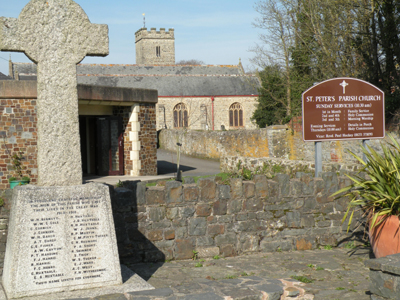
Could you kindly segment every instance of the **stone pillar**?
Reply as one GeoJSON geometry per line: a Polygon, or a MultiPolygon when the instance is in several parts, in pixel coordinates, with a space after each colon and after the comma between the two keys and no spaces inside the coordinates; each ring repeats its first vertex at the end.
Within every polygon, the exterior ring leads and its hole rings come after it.
{"type": "Polygon", "coordinates": [[[165,129],[166,127],[165,109],[165,106],[163,105],[159,105],[158,108],[158,120],[157,118],[158,124],[157,129],[165,129]]]}
{"type": "Polygon", "coordinates": [[[141,168],[141,163],[139,154],[141,145],[139,139],[139,135],[140,127],[139,116],[140,106],[139,104],[135,104],[132,106],[132,110],[131,115],[129,121],[130,132],[129,133],[130,141],[132,144],[132,150],[130,153],[130,158],[132,161],[132,165],[131,176],[139,176],[141,168]]]}
{"type": "Polygon", "coordinates": [[[269,157],[274,158],[288,159],[289,158],[288,153],[287,137],[286,132],[289,128],[285,125],[273,125],[267,127],[267,132],[269,152],[269,157]]]}

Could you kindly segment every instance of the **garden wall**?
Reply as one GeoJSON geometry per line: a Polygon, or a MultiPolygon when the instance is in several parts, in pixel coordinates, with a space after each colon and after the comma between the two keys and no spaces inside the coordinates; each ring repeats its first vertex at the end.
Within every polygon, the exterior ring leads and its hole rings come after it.
{"type": "MultiPolygon", "coordinates": [[[[314,142],[303,142],[302,133],[298,127],[294,127],[283,125],[275,125],[263,129],[249,130],[213,131],[190,131],[165,129],[160,131],[159,136],[159,143],[161,148],[171,151],[176,151],[177,136],[182,146],[180,152],[189,155],[219,159],[229,156],[237,157],[270,158],[277,158],[291,160],[314,162],[315,150],[314,142]]],[[[348,153],[348,149],[362,156],[361,148],[362,144],[362,140],[352,140],[350,141],[340,141],[322,142],[322,159],[324,163],[356,163],[356,159],[348,153]]],[[[375,139],[368,142],[371,147],[378,151],[381,149],[380,145],[381,139],[375,139]]],[[[396,137],[400,141],[398,133],[392,132],[396,137]]]]}
{"type": "Polygon", "coordinates": [[[347,206],[347,200],[343,199],[334,200],[330,195],[335,191],[349,184],[347,177],[339,177],[333,172],[322,174],[322,178],[316,178],[304,173],[298,173],[295,179],[289,179],[288,175],[278,174],[272,181],[261,175],[256,175],[253,181],[244,181],[240,179],[230,179],[229,184],[223,184],[218,177],[199,179],[198,183],[182,183],[174,181],[161,182],[161,186],[147,187],[145,182],[136,183],[125,182],[124,188],[116,188],[112,193],[114,216],[121,259],[130,262],[193,258],[193,251],[199,251],[199,257],[230,256],[253,252],[261,252],[315,249],[320,246],[327,245],[335,246],[348,241],[350,237],[345,231],[341,221],[347,206]]]}
{"type": "MultiPolygon", "coordinates": [[[[244,168],[251,171],[253,173],[258,173],[265,174],[270,178],[274,173],[279,172],[287,174],[294,174],[297,172],[305,172],[311,174],[315,174],[315,162],[307,161],[293,160],[274,158],[258,158],[234,156],[227,156],[220,159],[220,168],[222,172],[231,173],[236,173],[244,168]]],[[[329,162],[322,165],[323,172],[340,172],[345,173],[354,172],[358,170],[363,166],[359,163],[343,163],[329,162]]]]}

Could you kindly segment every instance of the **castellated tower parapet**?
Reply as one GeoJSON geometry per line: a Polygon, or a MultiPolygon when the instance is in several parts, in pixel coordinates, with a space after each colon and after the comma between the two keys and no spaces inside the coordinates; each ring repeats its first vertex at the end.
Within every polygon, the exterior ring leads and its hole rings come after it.
{"type": "Polygon", "coordinates": [[[155,28],[151,28],[149,32],[146,28],[141,28],[135,33],[136,53],[136,64],[158,65],[162,65],[175,64],[175,46],[174,29],[170,29],[166,32],[165,28],[160,28],[159,32],[155,28]]]}

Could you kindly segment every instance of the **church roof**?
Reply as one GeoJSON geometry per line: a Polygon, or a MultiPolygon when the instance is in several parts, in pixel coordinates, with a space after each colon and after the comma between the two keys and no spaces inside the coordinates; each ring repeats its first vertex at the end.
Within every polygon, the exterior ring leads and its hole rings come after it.
{"type": "MultiPolygon", "coordinates": [[[[159,96],[220,96],[257,95],[260,83],[257,77],[244,74],[240,66],[198,65],[112,65],[90,64],[79,64],[77,67],[77,80],[79,84],[84,84],[102,86],[132,88],[157,89],[159,96]]],[[[13,70],[18,72],[20,80],[36,78],[36,65],[28,63],[13,63],[13,70]]]]}
{"type": "Polygon", "coordinates": [[[12,78],[0,72],[0,80],[12,80],[12,78]]]}

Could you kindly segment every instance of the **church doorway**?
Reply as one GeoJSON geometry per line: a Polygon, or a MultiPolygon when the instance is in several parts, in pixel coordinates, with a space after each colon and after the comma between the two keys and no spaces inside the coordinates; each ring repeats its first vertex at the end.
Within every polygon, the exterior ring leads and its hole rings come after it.
{"type": "Polygon", "coordinates": [[[124,147],[123,140],[122,121],[121,117],[111,116],[80,116],[80,127],[81,145],[82,165],[83,175],[100,175],[104,176],[113,175],[124,175],[124,147]]]}

